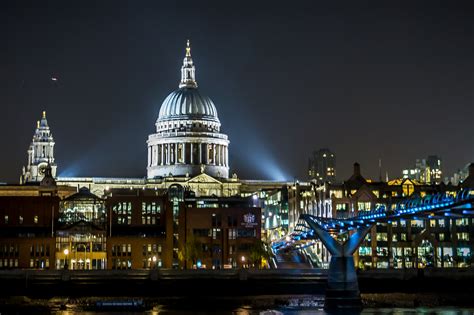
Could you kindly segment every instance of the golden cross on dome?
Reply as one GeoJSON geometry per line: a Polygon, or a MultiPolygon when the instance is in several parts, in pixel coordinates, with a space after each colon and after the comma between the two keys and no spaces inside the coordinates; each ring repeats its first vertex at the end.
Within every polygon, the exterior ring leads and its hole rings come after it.
{"type": "Polygon", "coordinates": [[[191,55],[191,51],[190,42],[188,38],[187,42],[186,53],[186,57],[190,57],[191,55]]]}

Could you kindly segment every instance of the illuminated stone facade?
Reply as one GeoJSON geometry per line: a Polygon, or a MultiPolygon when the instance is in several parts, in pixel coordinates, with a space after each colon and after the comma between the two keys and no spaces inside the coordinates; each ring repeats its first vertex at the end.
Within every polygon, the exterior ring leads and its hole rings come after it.
{"type": "Polygon", "coordinates": [[[228,141],[227,135],[220,133],[220,123],[215,105],[209,97],[200,94],[195,78],[195,70],[188,41],[186,53],[181,70],[181,81],[179,85],[179,89],[171,93],[162,103],[156,124],[156,133],[149,135],[147,143],[148,149],[147,179],[182,176],[193,176],[204,172],[214,177],[221,178],[229,178],[228,141]]]}
{"type": "Polygon", "coordinates": [[[28,163],[22,170],[22,174],[20,180],[22,184],[30,182],[40,182],[44,177],[46,168],[49,164],[51,168],[52,176],[56,178],[56,170],[57,166],[54,157],[54,147],[55,143],[46,118],[46,112],[43,112],[42,119],[37,122],[37,126],[32,141],[28,150],[28,163]]]}

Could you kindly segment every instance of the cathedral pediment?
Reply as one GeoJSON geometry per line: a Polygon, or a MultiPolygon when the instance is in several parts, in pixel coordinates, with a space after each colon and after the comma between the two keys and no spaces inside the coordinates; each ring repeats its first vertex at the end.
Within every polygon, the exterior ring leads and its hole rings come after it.
{"type": "Polygon", "coordinates": [[[208,175],[204,173],[201,174],[196,176],[192,178],[187,181],[188,184],[198,183],[217,184],[222,184],[222,183],[213,177],[208,175]]]}

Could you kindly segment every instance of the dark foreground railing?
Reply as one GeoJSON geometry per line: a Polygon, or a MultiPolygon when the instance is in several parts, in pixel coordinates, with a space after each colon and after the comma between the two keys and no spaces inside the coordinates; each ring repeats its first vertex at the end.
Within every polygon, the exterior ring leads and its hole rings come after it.
{"type": "Polygon", "coordinates": [[[291,269],[263,270],[242,269],[220,270],[179,270],[158,269],[154,270],[99,270],[83,271],[61,270],[16,270],[0,271],[0,294],[9,296],[16,295],[39,296],[91,296],[95,295],[118,296],[136,295],[149,296],[217,296],[277,294],[322,294],[327,280],[326,270],[316,269],[307,269],[303,270],[291,269]]]}

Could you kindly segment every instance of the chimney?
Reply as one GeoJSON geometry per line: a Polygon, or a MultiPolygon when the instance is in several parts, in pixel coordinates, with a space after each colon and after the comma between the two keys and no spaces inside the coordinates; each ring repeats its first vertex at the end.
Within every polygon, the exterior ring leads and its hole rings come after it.
{"type": "Polygon", "coordinates": [[[356,162],[354,164],[354,175],[359,176],[361,175],[360,168],[360,164],[356,162]]]}

